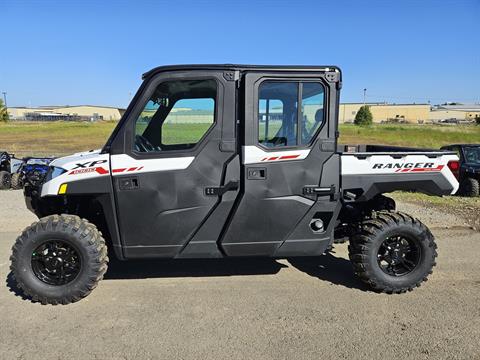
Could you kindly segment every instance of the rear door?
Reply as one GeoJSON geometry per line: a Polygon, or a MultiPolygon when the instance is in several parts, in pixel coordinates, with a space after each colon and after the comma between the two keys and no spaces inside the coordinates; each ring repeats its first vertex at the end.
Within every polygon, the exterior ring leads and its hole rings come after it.
{"type": "Polygon", "coordinates": [[[156,76],[143,86],[122,132],[116,135],[123,141],[123,152],[111,155],[111,169],[115,189],[120,231],[125,257],[176,257],[185,252],[192,256],[218,256],[215,244],[237,194],[240,168],[235,139],[235,82],[219,70],[190,70],[186,71],[169,71],[156,76]],[[208,221],[208,217],[215,217],[215,222],[208,221]],[[196,242],[195,246],[189,247],[191,241],[196,242]]]}
{"type": "Polygon", "coordinates": [[[312,255],[323,252],[331,237],[334,225],[332,220],[339,207],[337,194],[339,187],[339,156],[335,154],[337,126],[337,97],[340,74],[336,72],[300,73],[261,73],[251,72],[246,74],[244,83],[245,111],[241,175],[242,181],[241,197],[237,200],[235,211],[221,241],[222,248],[228,256],[256,255],[272,256],[312,255]],[[313,224],[318,219],[317,225],[323,224],[321,228],[314,228],[313,224]]]}

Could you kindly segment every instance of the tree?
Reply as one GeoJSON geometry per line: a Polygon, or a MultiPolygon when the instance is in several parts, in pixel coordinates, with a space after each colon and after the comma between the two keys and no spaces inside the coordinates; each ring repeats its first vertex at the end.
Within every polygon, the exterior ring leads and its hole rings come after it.
{"type": "Polygon", "coordinates": [[[5,107],[2,99],[0,99],[0,122],[7,122],[8,120],[8,115],[7,108],[5,107]]]}
{"type": "Polygon", "coordinates": [[[363,105],[356,114],[354,122],[357,125],[364,126],[371,125],[373,121],[373,116],[368,105],[363,105]]]}
{"type": "Polygon", "coordinates": [[[480,125],[480,115],[476,115],[475,120],[477,125],[480,125]]]}

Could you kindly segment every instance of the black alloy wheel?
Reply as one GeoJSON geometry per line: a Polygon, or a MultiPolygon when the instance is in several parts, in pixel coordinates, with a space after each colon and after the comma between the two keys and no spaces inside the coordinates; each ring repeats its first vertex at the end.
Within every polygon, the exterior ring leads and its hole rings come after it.
{"type": "Polygon", "coordinates": [[[378,264],[383,272],[392,276],[403,276],[413,271],[417,266],[421,258],[421,250],[415,241],[404,236],[399,235],[397,236],[393,236],[386,238],[380,246],[378,251],[377,258],[378,264]]]}
{"type": "Polygon", "coordinates": [[[74,280],[78,275],[81,269],[81,259],[77,250],[72,245],[60,240],[50,240],[37,247],[33,253],[31,261],[32,269],[38,279],[47,284],[58,286],[67,284],[74,280]]]}

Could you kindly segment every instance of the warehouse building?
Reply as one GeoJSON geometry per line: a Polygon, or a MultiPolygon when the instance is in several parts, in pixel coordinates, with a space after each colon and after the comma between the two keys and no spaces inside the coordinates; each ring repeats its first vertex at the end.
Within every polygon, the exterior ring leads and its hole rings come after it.
{"type": "Polygon", "coordinates": [[[430,113],[430,119],[435,122],[450,120],[460,122],[467,121],[474,121],[476,117],[480,117],[480,104],[469,104],[467,105],[440,105],[433,107],[430,113]]]}
{"type": "MultiPolygon", "coordinates": [[[[377,103],[367,103],[372,114],[374,123],[425,123],[450,121],[463,122],[474,121],[475,117],[480,117],[480,104],[464,105],[440,105],[432,107],[428,104],[399,104],[377,103]]],[[[111,120],[120,120],[126,109],[105,106],[85,105],[75,106],[44,106],[35,108],[21,107],[8,107],[9,118],[15,120],[38,121],[54,121],[58,120],[69,121],[88,121],[111,120]]],[[[209,122],[212,114],[208,114],[201,110],[179,108],[172,110],[170,122],[209,122]]],[[[356,115],[363,103],[341,103],[339,110],[339,123],[353,123],[356,115]]]]}
{"type": "Polygon", "coordinates": [[[76,106],[44,106],[35,108],[27,107],[9,107],[8,112],[10,119],[15,120],[38,121],[53,121],[57,120],[72,121],[88,121],[111,120],[119,120],[125,111],[125,109],[105,106],[85,105],[78,105],[76,106]]]}
{"type": "MultiPolygon", "coordinates": [[[[430,105],[428,104],[398,104],[376,103],[367,103],[373,116],[373,123],[397,122],[416,123],[429,121],[430,105]]],[[[341,103],[339,111],[339,119],[340,123],[349,123],[353,122],[360,107],[364,105],[363,103],[341,103]]]]}

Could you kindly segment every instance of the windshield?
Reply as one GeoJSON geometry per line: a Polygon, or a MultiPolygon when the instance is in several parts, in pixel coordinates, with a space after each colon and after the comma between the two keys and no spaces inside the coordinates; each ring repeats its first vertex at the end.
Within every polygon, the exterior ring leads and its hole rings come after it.
{"type": "Polygon", "coordinates": [[[466,146],[464,148],[465,162],[468,164],[480,164],[480,146],[466,146]]]}

